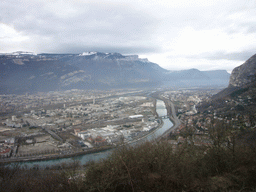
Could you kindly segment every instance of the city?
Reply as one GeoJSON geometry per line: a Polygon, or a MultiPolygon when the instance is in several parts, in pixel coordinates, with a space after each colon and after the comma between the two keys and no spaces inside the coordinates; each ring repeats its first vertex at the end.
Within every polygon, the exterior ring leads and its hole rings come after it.
{"type": "MultiPolygon", "coordinates": [[[[87,94],[78,90],[72,90],[69,94],[65,94],[65,97],[61,97],[61,93],[54,93],[43,95],[16,96],[12,95],[1,96],[1,102],[5,109],[20,109],[18,113],[10,110],[8,115],[2,115],[1,120],[1,134],[0,138],[1,146],[1,158],[16,158],[38,156],[56,156],[56,154],[68,154],[80,152],[104,146],[113,146],[139,138],[157,128],[160,122],[155,111],[155,99],[142,96],[126,96],[126,92],[105,93],[97,92],[87,94]],[[12,102],[8,102],[11,96],[12,102]],[[25,98],[23,102],[22,97],[25,98]],[[30,109],[28,105],[32,106],[30,109]]],[[[134,94],[134,92],[129,92],[129,94],[134,94]]]]}
{"type": "MultiPolygon", "coordinates": [[[[164,100],[171,101],[175,106],[175,110],[181,123],[176,129],[171,131],[172,138],[168,138],[172,144],[177,144],[184,140],[180,133],[185,128],[185,124],[192,125],[197,114],[196,105],[209,98],[214,94],[220,90],[216,89],[190,89],[151,91],[128,90],[96,91],[84,91],[75,89],[63,92],[55,92],[19,95],[1,95],[1,124],[0,128],[1,158],[3,162],[15,161],[57,158],[82,154],[108,149],[122,144],[131,142],[153,132],[161,125],[161,119],[156,112],[156,97],[151,97],[149,93],[154,93],[164,100]]],[[[202,134],[205,141],[206,131],[201,128],[195,131],[202,134]]]]}

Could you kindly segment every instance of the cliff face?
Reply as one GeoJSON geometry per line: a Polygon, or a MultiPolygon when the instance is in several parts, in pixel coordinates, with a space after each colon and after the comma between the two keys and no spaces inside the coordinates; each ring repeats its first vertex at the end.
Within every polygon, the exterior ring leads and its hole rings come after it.
{"type": "Polygon", "coordinates": [[[245,97],[245,95],[249,95],[253,97],[256,93],[255,89],[253,88],[256,88],[256,54],[251,57],[243,64],[233,69],[233,70],[230,76],[229,85],[228,87],[212,97],[212,99],[222,99],[226,97],[235,97],[243,94],[245,97]]]}
{"type": "Polygon", "coordinates": [[[230,77],[229,87],[242,87],[254,82],[255,80],[256,82],[256,54],[250,58],[243,64],[241,66],[237,67],[234,69],[233,70],[230,77]]]}

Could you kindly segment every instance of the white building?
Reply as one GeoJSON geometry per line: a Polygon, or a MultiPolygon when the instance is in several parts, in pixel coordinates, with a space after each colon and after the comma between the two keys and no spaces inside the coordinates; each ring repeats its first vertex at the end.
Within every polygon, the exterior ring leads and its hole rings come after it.
{"type": "Polygon", "coordinates": [[[17,121],[17,117],[15,115],[13,116],[12,117],[12,121],[17,121]]]}
{"type": "Polygon", "coordinates": [[[76,135],[79,135],[77,136],[83,139],[84,140],[90,137],[92,135],[87,131],[83,132],[80,132],[76,135]]]}

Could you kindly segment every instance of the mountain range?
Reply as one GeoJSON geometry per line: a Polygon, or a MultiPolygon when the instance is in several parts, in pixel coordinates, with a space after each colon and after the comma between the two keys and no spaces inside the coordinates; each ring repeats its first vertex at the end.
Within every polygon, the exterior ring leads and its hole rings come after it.
{"type": "Polygon", "coordinates": [[[175,71],[166,70],[158,65],[147,60],[139,58],[138,55],[124,55],[117,53],[85,52],[81,54],[50,54],[48,53],[36,54],[29,52],[17,52],[10,54],[0,54],[0,74],[1,78],[0,87],[0,94],[20,94],[28,92],[41,92],[74,89],[97,89],[120,88],[135,88],[173,86],[179,87],[202,86],[227,86],[230,74],[226,70],[206,71],[201,71],[194,69],[175,71]]]}

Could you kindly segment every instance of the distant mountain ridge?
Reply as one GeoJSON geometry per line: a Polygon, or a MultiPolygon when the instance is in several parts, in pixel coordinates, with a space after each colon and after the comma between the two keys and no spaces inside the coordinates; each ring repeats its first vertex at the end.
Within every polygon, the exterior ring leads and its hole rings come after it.
{"type": "Polygon", "coordinates": [[[158,65],[147,60],[139,58],[138,55],[124,55],[117,53],[85,52],[81,54],[50,54],[48,53],[36,54],[29,52],[17,52],[10,54],[0,54],[0,74],[1,78],[0,87],[0,94],[35,92],[41,92],[72,89],[74,88],[81,89],[93,89],[122,88],[128,87],[131,88],[157,87],[166,86],[226,86],[230,75],[225,71],[200,71],[196,69],[177,71],[171,71],[164,69],[158,65]]]}

